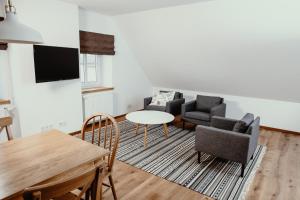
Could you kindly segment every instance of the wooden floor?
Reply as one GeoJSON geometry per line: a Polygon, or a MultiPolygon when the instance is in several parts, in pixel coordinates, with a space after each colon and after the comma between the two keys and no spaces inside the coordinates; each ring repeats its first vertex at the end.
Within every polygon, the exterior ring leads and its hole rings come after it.
{"type": "MultiPolygon", "coordinates": [[[[300,135],[290,134],[278,132],[262,130],[260,136],[259,143],[268,147],[265,155],[247,194],[247,200],[300,200],[300,135]]],[[[117,194],[119,200],[164,200],[168,199],[177,200],[191,200],[195,199],[200,200],[212,199],[201,194],[160,178],[119,161],[115,162],[114,174],[114,178],[117,194]]],[[[113,198],[110,190],[106,190],[104,194],[104,200],[112,200],[113,198]]],[[[180,120],[177,120],[176,126],[178,126],[180,120]]],[[[117,120],[120,121],[125,119],[123,118],[117,120]]]]}

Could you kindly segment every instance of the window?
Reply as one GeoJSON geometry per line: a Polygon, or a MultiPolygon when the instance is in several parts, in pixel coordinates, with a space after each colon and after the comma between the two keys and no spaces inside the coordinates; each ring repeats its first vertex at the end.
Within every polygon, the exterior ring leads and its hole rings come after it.
{"type": "Polygon", "coordinates": [[[101,56],[99,55],[84,54],[80,54],[80,75],[82,87],[86,88],[89,87],[96,87],[101,86],[101,56]]]}

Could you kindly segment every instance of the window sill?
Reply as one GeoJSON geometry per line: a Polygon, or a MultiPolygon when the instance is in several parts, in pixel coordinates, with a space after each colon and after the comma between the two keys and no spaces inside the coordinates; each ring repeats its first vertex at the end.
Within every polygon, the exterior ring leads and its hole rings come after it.
{"type": "Polygon", "coordinates": [[[81,92],[83,93],[81,94],[86,94],[93,93],[102,92],[111,91],[115,89],[112,87],[93,87],[91,88],[83,88],[81,92]]]}
{"type": "Polygon", "coordinates": [[[0,105],[3,105],[10,104],[10,100],[8,100],[0,99],[0,105]]]}

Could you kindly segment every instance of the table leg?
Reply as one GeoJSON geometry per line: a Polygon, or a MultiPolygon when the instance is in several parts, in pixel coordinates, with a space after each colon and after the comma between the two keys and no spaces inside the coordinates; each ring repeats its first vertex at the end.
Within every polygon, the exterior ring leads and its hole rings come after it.
{"type": "Polygon", "coordinates": [[[147,138],[148,130],[147,132],[148,125],[145,125],[144,130],[145,130],[144,137],[144,146],[146,149],[147,145],[147,138]]]}
{"type": "Polygon", "coordinates": [[[167,124],[163,124],[164,130],[164,132],[167,139],[168,137],[168,129],[167,124]]]}
{"type": "Polygon", "coordinates": [[[137,124],[136,131],[136,136],[138,134],[139,126],[139,124],[137,124]]]}

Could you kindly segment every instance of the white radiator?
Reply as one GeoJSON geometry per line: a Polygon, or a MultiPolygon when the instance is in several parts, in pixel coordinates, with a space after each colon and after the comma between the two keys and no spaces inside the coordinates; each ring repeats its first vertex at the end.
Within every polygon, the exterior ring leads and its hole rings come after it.
{"type": "Polygon", "coordinates": [[[113,110],[114,100],[114,95],[112,91],[106,91],[108,92],[104,92],[85,94],[83,96],[83,109],[84,119],[98,112],[104,113],[112,115],[114,114],[114,108],[113,110]]]}

